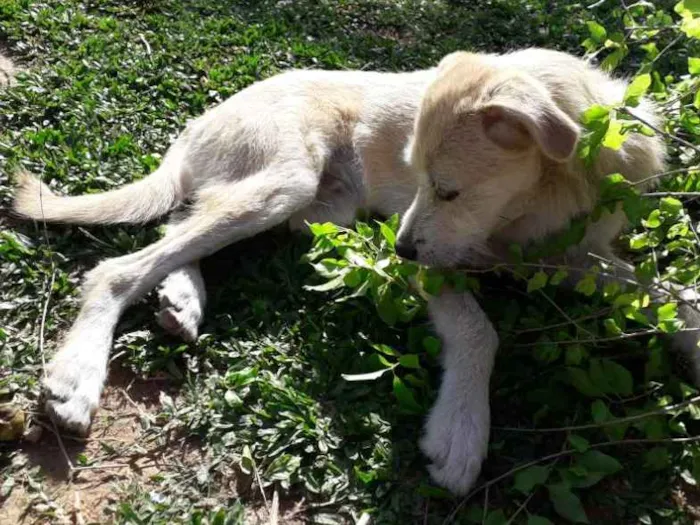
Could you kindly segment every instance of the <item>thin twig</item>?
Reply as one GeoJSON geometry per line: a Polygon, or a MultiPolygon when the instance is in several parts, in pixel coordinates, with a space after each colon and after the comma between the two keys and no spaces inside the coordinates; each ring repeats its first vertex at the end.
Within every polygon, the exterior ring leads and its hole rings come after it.
{"type": "Polygon", "coordinates": [[[143,34],[139,34],[139,38],[146,48],[147,54],[150,57],[152,53],[151,48],[151,47],[148,42],[145,38],[143,34]]]}
{"type": "Polygon", "coordinates": [[[682,198],[687,197],[700,197],[700,192],[677,192],[669,191],[663,192],[648,192],[640,194],[646,197],[678,197],[682,198]]]}
{"type": "Polygon", "coordinates": [[[271,509],[264,490],[255,461],[253,461],[253,468],[255,479],[262,496],[263,500],[265,506],[269,517],[271,517],[271,509]]]}
{"type": "Polygon", "coordinates": [[[666,46],[657,54],[651,62],[650,64],[652,65],[654,64],[667,52],[682,39],[684,35],[680,34],[679,34],[666,46]]]}
{"type": "MultiPolygon", "coordinates": [[[[446,524],[452,522],[459,512],[473,496],[520,471],[547,461],[571,455],[578,451],[574,449],[568,449],[539,458],[517,466],[498,476],[486,482],[474,489],[466,496],[462,500],[455,508],[444,522],[446,524]]],[[[599,443],[590,445],[589,449],[596,449],[611,446],[625,445],[644,444],[673,443],[687,443],[700,441],[700,436],[683,438],[644,439],[632,439],[599,443]]]]}
{"type": "MultiPolygon", "coordinates": [[[[615,336],[599,338],[563,340],[557,341],[542,341],[530,343],[515,343],[511,346],[522,348],[533,347],[543,344],[567,345],[572,344],[590,344],[608,342],[619,341],[648,335],[663,334],[667,334],[658,329],[654,328],[653,329],[641,330],[634,332],[623,333],[619,335],[615,336]]],[[[700,331],[700,328],[683,328],[674,333],[685,332],[696,332],[700,331]]]]}
{"type": "Polygon", "coordinates": [[[48,430],[53,433],[57,440],[59,447],[66,462],[69,470],[69,479],[72,479],[72,476],[76,469],[72,462],[65,446],[63,440],[56,424],[54,420],[50,417],[51,426],[46,426],[39,423],[44,428],[48,430]]]}
{"type": "Polygon", "coordinates": [[[85,520],[83,516],[81,500],[79,491],[75,489],[74,493],[73,512],[74,521],[76,525],[85,525],[85,520]]]}
{"type": "Polygon", "coordinates": [[[598,1],[594,3],[587,6],[586,5],[587,9],[593,9],[598,7],[602,5],[607,1],[605,0],[598,0],[598,1]]]}
{"type": "Polygon", "coordinates": [[[496,430],[514,432],[532,433],[547,432],[566,432],[591,429],[620,424],[628,423],[659,415],[664,415],[684,408],[690,405],[700,402],[700,396],[694,396],[694,397],[674,405],[663,407],[659,409],[635,415],[597,423],[564,427],[558,427],[537,429],[533,428],[503,427],[491,427],[496,430]]]}
{"type": "Polygon", "coordinates": [[[700,148],[682,138],[667,132],[661,129],[657,126],[644,119],[628,108],[621,108],[620,111],[624,112],[640,122],[650,128],[657,133],[681,144],[691,149],[700,155],[700,148]]]}
{"type": "Polygon", "coordinates": [[[523,502],[516,510],[511,517],[507,521],[506,525],[509,525],[513,523],[518,515],[526,508],[528,504],[535,494],[535,490],[533,490],[523,502]]]}
{"type": "MultiPolygon", "coordinates": [[[[39,350],[42,363],[42,373],[45,380],[47,376],[45,353],[44,348],[45,334],[45,330],[47,314],[56,274],[56,265],[54,259],[48,234],[48,230],[44,212],[43,204],[42,183],[39,186],[39,196],[43,230],[46,245],[49,250],[51,261],[51,277],[46,292],[46,298],[43,305],[39,336],[39,350]]],[[[69,479],[71,478],[75,468],[72,462],[58,430],[56,422],[51,417],[51,422],[52,426],[51,431],[55,434],[56,438],[69,470],[69,479]]]]}
{"type": "Polygon", "coordinates": [[[42,310],[42,314],[40,322],[39,343],[39,350],[42,363],[42,370],[45,378],[46,376],[46,365],[44,348],[46,319],[52,291],[55,281],[56,273],[56,269],[52,260],[51,267],[51,275],[48,284],[45,288],[44,292],[46,296],[42,310]]]}
{"type": "Polygon", "coordinates": [[[635,182],[631,183],[631,186],[636,186],[641,185],[653,180],[676,174],[687,173],[691,171],[700,171],[700,165],[695,165],[690,167],[675,169],[658,173],[635,182]]]}
{"type": "Polygon", "coordinates": [[[275,488],[273,492],[272,507],[270,514],[269,521],[269,525],[278,525],[279,503],[279,497],[278,490],[275,488]]]}
{"type": "Polygon", "coordinates": [[[539,290],[541,296],[545,298],[567,321],[575,326],[580,331],[589,335],[594,336],[591,332],[580,325],[564,311],[561,307],[542,290],[539,290]]]}
{"type": "MultiPolygon", "coordinates": [[[[546,331],[553,329],[560,328],[572,324],[571,320],[565,322],[557,323],[540,327],[529,328],[512,332],[516,336],[524,334],[531,333],[546,331]]],[[[597,318],[610,313],[611,308],[606,308],[596,313],[576,318],[575,321],[579,322],[597,318]]]]}
{"type": "Polygon", "coordinates": [[[118,464],[115,463],[113,464],[91,465],[74,467],[74,471],[99,470],[115,469],[128,468],[131,466],[128,463],[118,464]]]}

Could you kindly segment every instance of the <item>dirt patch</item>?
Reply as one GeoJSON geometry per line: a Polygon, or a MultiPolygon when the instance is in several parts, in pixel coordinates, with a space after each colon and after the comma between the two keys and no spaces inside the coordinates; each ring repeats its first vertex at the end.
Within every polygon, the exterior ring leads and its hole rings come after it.
{"type": "Polygon", "coordinates": [[[0,52],[0,86],[9,85],[13,83],[15,75],[18,71],[18,69],[10,58],[4,53],[0,52]]]}
{"type": "MultiPolygon", "coordinates": [[[[77,524],[113,522],[114,505],[120,501],[126,487],[132,491],[158,493],[161,487],[161,476],[174,472],[193,471],[208,462],[199,442],[165,430],[157,420],[161,394],[166,393],[177,403],[178,389],[162,378],[139,379],[116,365],[111,374],[88,438],[79,438],[61,433],[62,449],[51,425],[45,422],[37,422],[42,434],[35,443],[24,441],[13,455],[10,470],[15,481],[12,491],[4,501],[0,498],[0,523],[64,523],[77,524]],[[157,431],[149,431],[154,425],[158,426],[157,431]]],[[[292,525],[305,523],[305,504],[303,498],[274,497],[269,488],[266,492],[267,501],[263,501],[258,486],[231,465],[219,481],[218,490],[210,494],[211,508],[241,496],[246,502],[245,522],[253,524],[271,524],[271,516],[278,515],[278,522],[292,525]]]]}
{"type": "Polygon", "coordinates": [[[700,487],[692,485],[682,479],[672,494],[673,501],[679,508],[683,508],[687,516],[693,520],[693,523],[700,523],[700,487]]]}
{"type": "Polygon", "coordinates": [[[201,452],[197,444],[184,439],[175,439],[171,442],[155,439],[147,431],[158,410],[160,392],[168,387],[167,382],[156,379],[146,380],[134,379],[129,373],[115,367],[102,399],[102,403],[88,438],[82,439],[62,434],[63,450],[50,425],[41,422],[42,435],[36,443],[23,443],[12,462],[17,465],[14,488],[0,510],[0,523],[41,523],[46,522],[89,523],[109,521],[108,508],[116,499],[118,485],[136,483],[142,486],[157,485],[151,478],[176,461],[188,465],[194,465],[201,461],[201,452]],[[36,480],[28,473],[38,470],[36,480]]]}

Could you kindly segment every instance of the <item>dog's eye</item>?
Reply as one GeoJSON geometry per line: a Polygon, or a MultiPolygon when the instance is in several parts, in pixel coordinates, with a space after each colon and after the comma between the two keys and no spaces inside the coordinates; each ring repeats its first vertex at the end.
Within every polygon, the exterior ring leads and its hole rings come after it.
{"type": "Polygon", "coordinates": [[[460,192],[456,190],[448,191],[440,191],[439,189],[436,193],[439,200],[447,202],[455,200],[460,194],[460,192]]]}

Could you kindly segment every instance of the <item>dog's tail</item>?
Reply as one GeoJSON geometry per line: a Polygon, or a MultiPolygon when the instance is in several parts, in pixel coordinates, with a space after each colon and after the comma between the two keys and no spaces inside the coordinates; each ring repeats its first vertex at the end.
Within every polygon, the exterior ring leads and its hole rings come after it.
{"type": "Polygon", "coordinates": [[[184,199],[179,170],[181,163],[167,156],[156,172],[143,179],[114,190],[101,193],[76,196],[61,196],[54,193],[36,177],[26,172],[19,173],[17,177],[18,186],[14,197],[13,210],[19,216],[40,221],[59,222],[82,224],[143,223],[165,214],[184,199]]]}

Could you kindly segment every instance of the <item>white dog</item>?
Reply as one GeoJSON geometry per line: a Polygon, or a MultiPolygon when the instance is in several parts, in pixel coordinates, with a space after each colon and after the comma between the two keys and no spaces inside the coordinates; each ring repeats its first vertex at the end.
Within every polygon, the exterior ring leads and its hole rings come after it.
{"type": "MultiPolygon", "coordinates": [[[[287,221],[294,228],[303,228],[306,221],[351,224],[359,207],[382,215],[403,214],[397,250],[403,256],[431,265],[477,264],[502,256],[502,246],[535,240],[565,227],[571,218],[594,207],[599,178],[616,171],[638,181],[663,169],[662,145],[658,139],[632,134],[620,151],[602,150],[596,166],[588,169],[573,155],[579,138],[578,115],[593,103],[610,104],[621,101],[626,85],[563,53],[533,49],[505,55],[451,54],[435,69],[402,74],[355,72],[294,71],[254,84],[192,122],[173,144],[156,173],[123,188],[101,194],[70,197],[57,196],[32,176],[22,175],[14,207],[20,215],[34,219],[88,224],[150,221],[188,199],[192,203],[186,216],[170,221],[164,238],[139,252],[104,261],[86,276],[81,312],[50,365],[46,382],[47,410],[61,425],[86,433],[104,385],[114,329],[123,310],[162,281],[159,320],[164,328],[189,340],[195,339],[206,300],[198,260],[229,244],[287,221]]],[[[421,445],[431,462],[432,478],[457,493],[465,493],[474,483],[487,452],[489,432],[488,385],[498,341],[493,327],[471,295],[445,292],[430,303],[430,313],[443,343],[444,378],[421,445]]],[[[592,251],[611,258],[610,242],[625,224],[620,213],[600,219],[572,257],[592,251]]],[[[650,122],[657,120],[645,102],[637,110],[650,122]]],[[[685,342],[689,349],[697,342],[693,339],[685,342]]]]}

